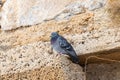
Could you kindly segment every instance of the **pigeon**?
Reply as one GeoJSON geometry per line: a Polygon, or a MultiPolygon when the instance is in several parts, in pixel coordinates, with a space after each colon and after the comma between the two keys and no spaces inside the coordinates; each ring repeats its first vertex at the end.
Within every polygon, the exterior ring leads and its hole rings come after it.
{"type": "Polygon", "coordinates": [[[79,64],[79,62],[80,64],[79,59],[74,49],[70,43],[63,37],[56,32],[52,32],[51,34],[51,38],[50,42],[51,42],[52,49],[56,50],[58,53],[68,55],[71,59],[73,63],[79,64]]]}

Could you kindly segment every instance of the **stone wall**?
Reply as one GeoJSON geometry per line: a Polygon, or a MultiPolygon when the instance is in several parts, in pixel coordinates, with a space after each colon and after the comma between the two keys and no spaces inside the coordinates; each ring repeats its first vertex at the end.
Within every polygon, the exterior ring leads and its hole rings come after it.
{"type": "MultiPolygon", "coordinates": [[[[86,77],[90,80],[94,79],[94,72],[97,72],[97,70],[93,68],[93,74],[85,73],[82,67],[78,65],[73,63],[69,60],[68,56],[60,56],[56,57],[56,52],[51,53],[50,44],[49,39],[50,41],[50,36],[51,32],[57,31],[67,39],[73,46],[76,52],[80,59],[81,64],[84,65],[87,58],[91,56],[96,56],[101,59],[99,59],[92,57],[88,60],[87,64],[89,64],[88,69],[90,69],[89,65],[90,66],[95,65],[90,63],[104,63],[106,69],[106,63],[111,63],[111,61],[106,61],[106,59],[113,60],[120,60],[119,56],[120,50],[119,51],[120,43],[120,8],[119,3],[120,5],[120,0],[77,0],[40,0],[3,0],[0,13],[1,17],[0,23],[1,21],[0,40],[0,63],[1,61],[0,70],[1,74],[0,78],[3,80],[8,80],[6,79],[13,80],[17,79],[48,80],[46,79],[55,80],[86,80],[86,77]]],[[[103,78],[98,74],[95,79],[102,80],[103,78]]],[[[112,73],[116,74],[117,70],[112,73]]],[[[108,75],[106,73],[105,77],[108,75]]],[[[118,75],[115,79],[117,79],[118,75]]],[[[110,75],[108,79],[111,77],[110,75]]]]}

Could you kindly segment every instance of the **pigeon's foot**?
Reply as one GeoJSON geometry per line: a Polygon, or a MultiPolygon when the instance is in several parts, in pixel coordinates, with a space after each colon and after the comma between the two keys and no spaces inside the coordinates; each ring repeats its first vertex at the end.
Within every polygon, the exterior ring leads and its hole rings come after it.
{"type": "Polygon", "coordinates": [[[60,54],[56,54],[57,59],[58,58],[60,54]]]}
{"type": "Polygon", "coordinates": [[[63,53],[60,53],[56,54],[56,56],[57,58],[61,56],[62,54],[63,53]]]}

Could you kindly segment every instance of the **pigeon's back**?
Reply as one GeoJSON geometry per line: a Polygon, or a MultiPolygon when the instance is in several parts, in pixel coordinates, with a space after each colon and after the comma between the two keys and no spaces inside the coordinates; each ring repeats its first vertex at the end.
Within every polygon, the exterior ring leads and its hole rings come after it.
{"type": "Polygon", "coordinates": [[[65,55],[66,54],[70,56],[72,61],[75,63],[79,63],[79,59],[73,47],[72,46],[64,37],[60,36],[58,39],[58,42],[60,43],[58,43],[61,49],[65,51],[65,55]]]}

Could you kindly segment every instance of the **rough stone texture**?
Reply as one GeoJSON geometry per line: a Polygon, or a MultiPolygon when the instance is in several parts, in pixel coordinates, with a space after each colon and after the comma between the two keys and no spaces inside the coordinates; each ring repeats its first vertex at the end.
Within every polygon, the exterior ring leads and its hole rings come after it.
{"type": "Polygon", "coordinates": [[[61,56],[56,57],[56,54],[51,54],[50,52],[50,48],[49,43],[45,42],[38,42],[34,43],[22,46],[18,46],[9,50],[5,52],[1,52],[1,57],[0,61],[2,66],[1,67],[1,75],[3,76],[0,76],[2,79],[3,80],[10,79],[8,80],[13,80],[18,79],[16,80],[23,79],[21,80],[25,79],[30,80],[28,79],[37,80],[37,79],[35,78],[39,78],[38,80],[50,80],[48,79],[57,80],[55,79],[60,80],[85,80],[85,75],[83,71],[82,70],[81,66],[77,65],[78,64],[73,64],[72,62],[67,59],[67,57],[61,56]],[[8,75],[5,74],[7,73],[8,75]]]}
{"type": "MultiPolygon", "coordinates": [[[[94,0],[93,4],[90,0],[85,0],[81,4],[77,1],[66,6],[65,10],[59,14],[55,16],[55,14],[53,20],[43,22],[43,23],[31,26],[25,27],[23,27],[9,31],[0,31],[0,61],[2,61],[2,65],[0,65],[1,73],[4,75],[0,76],[0,77],[8,79],[10,77],[19,79],[22,78],[27,78],[32,79],[34,78],[29,76],[31,76],[37,75],[34,77],[35,79],[39,76],[44,76],[43,79],[49,78],[50,79],[56,79],[55,74],[56,74],[56,70],[60,72],[59,76],[63,76],[60,79],[62,80],[71,78],[72,77],[75,79],[85,79],[83,74],[84,74],[80,66],[77,65],[68,60],[66,56],[56,58],[54,53],[52,54],[47,54],[51,52],[49,52],[50,46],[49,42],[50,38],[50,33],[54,31],[57,31],[62,35],[67,38],[70,43],[72,44],[80,58],[81,63],[85,63],[85,59],[90,56],[94,56],[100,57],[106,59],[120,60],[120,54],[119,56],[120,50],[120,15],[119,11],[120,7],[120,1],[118,0],[107,0],[107,4],[105,0],[101,1],[103,0],[96,1],[98,0],[94,0]],[[40,63],[37,62],[42,59],[46,60],[40,63]],[[49,72],[51,73],[50,77],[45,75],[50,73],[49,72]],[[24,55],[22,59],[20,54],[24,55]],[[92,5],[87,7],[87,6],[90,2],[90,5],[92,5]],[[112,7],[111,8],[112,5],[117,5],[112,7]],[[49,61],[53,61],[54,62],[49,62],[49,61]],[[33,63],[32,61],[31,59],[33,59],[33,63]],[[46,74],[44,75],[46,76],[42,75],[42,74],[46,74]],[[95,5],[96,7],[92,6],[95,5]],[[88,1],[88,3],[85,1],[88,1]],[[55,66],[58,65],[58,67],[55,66]],[[73,65],[71,66],[68,65],[73,65]],[[42,66],[43,68],[40,67],[42,66]],[[53,68],[54,70],[51,69],[53,68]],[[77,70],[78,72],[75,71],[77,70]]],[[[90,60],[89,58],[88,64],[94,62],[106,62],[106,60],[103,60],[95,58],[91,58],[90,60]]],[[[11,27],[11,29],[19,27],[15,25],[11,27]]],[[[16,22],[16,18],[11,17],[15,20],[16,22]]],[[[110,78],[112,79],[111,76],[108,76],[110,78]]],[[[107,76],[106,72],[105,78],[107,76]]],[[[94,75],[90,75],[91,77],[94,75]]],[[[119,75],[115,77],[117,78],[119,75]]],[[[12,7],[14,6],[13,4],[12,7]]],[[[104,78],[99,78],[102,79],[104,78]]],[[[10,25],[9,28],[10,29],[10,25]]]]}
{"type": "MultiPolygon", "coordinates": [[[[50,21],[39,25],[36,25],[32,27],[23,28],[11,31],[5,32],[1,32],[0,37],[1,37],[0,44],[1,42],[1,46],[5,46],[5,45],[9,47],[9,46],[13,47],[18,45],[22,45],[38,41],[49,41],[50,39],[50,33],[54,31],[59,31],[59,33],[68,39],[72,44],[75,48],[76,51],[78,55],[89,53],[97,52],[98,51],[107,50],[119,47],[120,43],[120,37],[119,39],[120,33],[120,29],[118,28],[99,27],[94,27],[93,20],[93,13],[85,13],[87,14],[83,14],[77,15],[73,17],[68,21],[58,22],[54,21],[50,21]],[[91,45],[93,46],[88,46],[91,45]],[[3,36],[4,35],[6,36],[3,36]]],[[[99,26],[103,26],[103,24],[99,24],[99,26]]]]}
{"type": "Polygon", "coordinates": [[[68,4],[70,4],[68,3],[72,0],[63,0],[65,1],[59,0],[51,0],[53,1],[47,0],[7,0],[4,5],[2,11],[3,9],[2,16],[2,23],[1,25],[3,30],[13,29],[14,28],[27,25],[31,25],[39,23],[44,20],[46,19],[50,19],[54,17],[54,16],[58,14],[63,10],[64,10],[64,6],[68,4]]]}
{"type": "Polygon", "coordinates": [[[87,80],[120,80],[120,64],[118,63],[112,63],[110,64],[89,64],[87,67],[87,80]]]}
{"type": "Polygon", "coordinates": [[[92,0],[94,1],[88,0],[84,0],[86,1],[80,0],[75,0],[77,1],[71,0],[51,0],[53,1],[49,0],[7,0],[2,8],[2,15],[1,26],[2,30],[9,30],[17,28],[21,26],[24,26],[36,24],[43,22],[45,20],[49,20],[55,18],[56,20],[63,19],[69,19],[70,16],[80,13],[84,12],[84,8],[88,8],[88,10],[92,10],[103,7],[105,4],[106,0],[92,0]]]}

